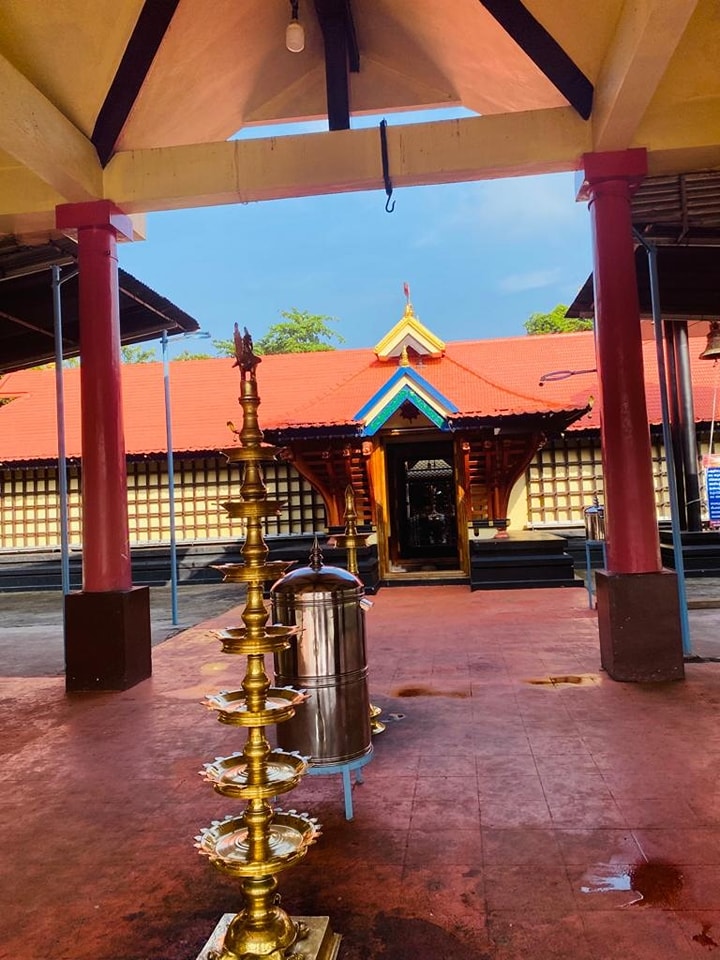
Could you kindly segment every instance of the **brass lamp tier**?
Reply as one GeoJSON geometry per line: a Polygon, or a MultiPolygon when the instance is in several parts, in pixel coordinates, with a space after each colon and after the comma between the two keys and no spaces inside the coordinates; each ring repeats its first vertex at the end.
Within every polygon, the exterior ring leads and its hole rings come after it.
{"type": "Polygon", "coordinates": [[[275,624],[263,628],[262,635],[258,638],[245,627],[235,627],[213,632],[214,636],[221,641],[223,653],[245,655],[253,655],[274,652],[278,652],[287,648],[291,638],[297,634],[297,628],[275,624]]]}
{"type": "Polygon", "coordinates": [[[216,791],[225,796],[244,799],[268,799],[276,795],[288,792],[298,784],[308,767],[309,758],[302,756],[298,751],[288,752],[277,749],[270,754],[265,764],[266,779],[264,783],[254,784],[247,759],[243,753],[236,753],[224,758],[218,757],[214,762],[205,764],[201,773],[206,781],[211,783],[216,791]]]}
{"type": "Polygon", "coordinates": [[[236,519],[265,518],[279,515],[287,505],[287,501],[262,500],[260,501],[232,501],[224,502],[220,504],[227,512],[231,518],[236,519]]]}
{"type": "Polygon", "coordinates": [[[234,876],[258,878],[268,876],[292,866],[305,856],[307,849],[317,838],[321,832],[316,820],[305,813],[300,814],[293,810],[286,812],[276,809],[267,834],[267,850],[262,858],[254,858],[245,814],[230,816],[221,821],[215,821],[195,838],[198,849],[221,871],[234,876]]]}
{"type": "Polygon", "coordinates": [[[257,446],[247,447],[247,446],[227,448],[220,450],[230,463],[249,462],[247,461],[260,462],[271,462],[277,459],[278,455],[282,452],[282,448],[265,444],[261,444],[257,446]]]}
{"type": "Polygon", "coordinates": [[[333,534],[333,538],[339,548],[348,550],[355,549],[366,546],[368,537],[364,535],[343,533],[341,534],[333,534]]]}
{"type": "Polygon", "coordinates": [[[219,565],[213,565],[213,569],[220,571],[223,575],[224,582],[262,583],[267,581],[279,579],[291,565],[295,561],[270,561],[257,566],[250,566],[249,564],[235,563],[219,565]]]}
{"type": "Polygon", "coordinates": [[[289,687],[284,688],[269,688],[265,694],[261,708],[252,708],[251,699],[244,690],[234,691],[222,691],[207,697],[203,702],[207,707],[218,712],[218,721],[225,724],[249,727],[259,727],[282,722],[289,719],[294,715],[296,707],[308,699],[307,694],[289,687]]]}

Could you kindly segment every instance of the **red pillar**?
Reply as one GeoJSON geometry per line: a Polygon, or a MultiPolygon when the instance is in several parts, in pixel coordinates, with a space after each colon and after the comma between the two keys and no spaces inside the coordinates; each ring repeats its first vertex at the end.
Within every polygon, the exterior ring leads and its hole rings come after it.
{"type": "Polygon", "coordinates": [[[681,679],[684,674],[676,574],[662,570],[652,471],[651,447],[645,393],[639,306],[632,231],[631,194],[647,173],[646,151],[642,148],[618,152],[584,155],[584,182],[578,198],[589,200],[593,234],[596,349],[599,378],[607,541],[607,570],[597,571],[597,601],[601,664],[614,680],[641,681],[681,679]]]}
{"type": "Polygon", "coordinates": [[[82,433],[83,588],[87,593],[129,589],[132,583],[128,532],[126,462],[123,426],[120,363],[120,338],[117,239],[118,234],[132,239],[132,222],[108,200],[59,206],[57,210],[57,224],[60,229],[76,228],[78,244],[82,433]]]}
{"type": "Polygon", "coordinates": [[[645,149],[635,149],[619,152],[584,155],[585,175],[581,195],[589,200],[593,235],[596,348],[599,379],[606,517],[608,570],[617,573],[643,573],[660,571],[661,565],[652,468],[652,459],[645,393],[639,306],[631,214],[631,194],[647,172],[645,149]]]}
{"type": "Polygon", "coordinates": [[[55,219],[59,229],[76,231],[78,242],[82,436],[83,590],[65,597],[65,638],[66,688],[71,691],[125,689],[150,676],[152,670],[149,588],[132,586],[128,528],[126,464],[121,397],[119,291],[116,247],[118,235],[132,238],[132,221],[109,201],[99,201],[58,206],[55,219]]]}

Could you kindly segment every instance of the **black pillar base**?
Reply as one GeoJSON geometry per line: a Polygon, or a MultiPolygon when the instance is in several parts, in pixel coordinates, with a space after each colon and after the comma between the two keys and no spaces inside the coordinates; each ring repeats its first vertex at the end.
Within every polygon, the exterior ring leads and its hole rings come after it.
{"type": "Polygon", "coordinates": [[[599,569],[596,574],[598,620],[602,666],[613,680],[639,682],[679,680],[684,678],[682,639],[676,573],[664,570],[656,573],[638,574],[618,574],[599,569]]]}
{"type": "Polygon", "coordinates": [[[69,593],[65,600],[65,638],[66,688],[67,692],[125,690],[152,675],[151,654],[150,597],[148,587],[134,587],[127,591],[69,593]]]}

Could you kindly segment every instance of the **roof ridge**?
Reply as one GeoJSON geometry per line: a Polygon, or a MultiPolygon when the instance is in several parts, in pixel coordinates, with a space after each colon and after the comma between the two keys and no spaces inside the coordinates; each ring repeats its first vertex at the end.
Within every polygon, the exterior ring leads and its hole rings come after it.
{"type": "Polygon", "coordinates": [[[589,330],[577,330],[573,331],[562,331],[538,334],[517,334],[497,337],[477,338],[468,338],[461,340],[450,340],[446,341],[446,347],[455,347],[467,344],[491,344],[506,343],[512,341],[520,341],[525,342],[529,339],[538,340],[552,337],[554,339],[566,338],[593,335],[593,331],[589,330]]]}
{"type": "Polygon", "coordinates": [[[478,372],[455,358],[446,354],[446,359],[457,366],[496,389],[512,396],[527,400],[531,400],[545,407],[561,410],[565,409],[565,405],[531,394],[521,393],[510,389],[506,386],[495,381],[478,372]]]}

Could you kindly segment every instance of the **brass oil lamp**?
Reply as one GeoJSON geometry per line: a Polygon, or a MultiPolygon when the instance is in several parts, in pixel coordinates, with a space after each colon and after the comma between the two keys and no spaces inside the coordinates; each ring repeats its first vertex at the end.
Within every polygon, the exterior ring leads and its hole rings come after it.
{"type": "Polygon", "coordinates": [[[336,956],[340,938],[330,931],[328,917],[293,919],[279,906],[277,875],[300,861],[321,832],[316,820],[307,814],[273,807],[271,800],[294,789],[307,768],[307,759],[298,753],[270,749],[265,727],[288,720],[307,698],[303,692],[289,687],[272,688],[265,669],[265,656],[286,648],[297,628],[267,624],[268,614],[263,598],[264,583],[278,578],[290,564],[282,561],[270,562],[263,536],[263,518],[278,514],[285,504],[268,499],[260,463],[274,459],[277,449],[264,444],[256,413],[260,402],[255,371],[261,359],[253,353],[252,340],[246,329],[243,337],[235,324],[236,365],[240,368],[243,423],[237,435],[241,444],[225,451],[228,461],[244,466],[240,500],[222,504],[232,518],[245,520],[246,538],[242,550],[243,562],[219,566],[225,581],[246,584],[246,604],[241,616],[244,625],[216,632],[224,653],[246,657],[246,669],[240,690],[219,692],[206,698],[205,705],[216,712],[219,722],[245,729],[247,737],[242,751],[206,764],[201,773],[220,795],[245,801],[244,811],[213,822],[196,837],[196,846],[221,872],[240,879],[245,905],[237,915],[224,917],[198,960],[282,960],[290,955],[331,960],[336,956]]]}

